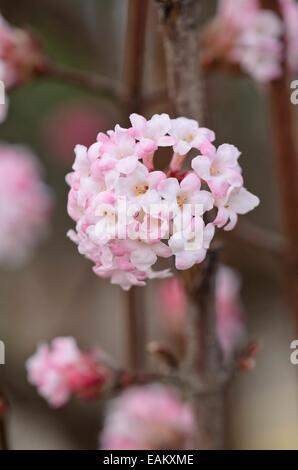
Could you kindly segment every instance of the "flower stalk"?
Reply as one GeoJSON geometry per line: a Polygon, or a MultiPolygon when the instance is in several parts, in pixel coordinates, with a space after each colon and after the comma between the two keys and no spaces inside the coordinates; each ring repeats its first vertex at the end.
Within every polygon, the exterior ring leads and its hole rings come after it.
{"type": "MultiPolygon", "coordinates": [[[[142,101],[143,91],[143,74],[145,55],[145,47],[146,27],[149,1],[145,0],[142,3],[137,0],[130,0],[128,10],[125,57],[123,72],[123,78],[125,85],[125,99],[127,104],[126,111],[128,115],[133,112],[141,112],[143,103],[142,101]]],[[[144,303],[142,293],[138,292],[136,288],[132,288],[126,295],[127,315],[127,328],[128,360],[129,365],[134,369],[139,369],[144,361],[144,351],[143,346],[146,340],[144,303]]]]}
{"type": "MultiPolygon", "coordinates": [[[[202,84],[198,48],[200,25],[201,2],[194,0],[156,0],[164,42],[168,79],[168,89],[171,100],[176,113],[191,118],[203,120],[202,84]]],[[[217,380],[219,367],[215,329],[215,317],[213,301],[214,297],[214,287],[213,282],[217,261],[217,255],[210,250],[204,264],[182,272],[189,299],[187,351],[184,367],[185,375],[208,390],[211,383],[217,380]],[[209,373],[213,376],[208,377],[209,373]]],[[[223,448],[223,392],[220,387],[216,393],[211,392],[202,397],[195,393],[191,393],[197,420],[198,433],[197,438],[197,444],[200,449],[218,449],[223,448]]]]}

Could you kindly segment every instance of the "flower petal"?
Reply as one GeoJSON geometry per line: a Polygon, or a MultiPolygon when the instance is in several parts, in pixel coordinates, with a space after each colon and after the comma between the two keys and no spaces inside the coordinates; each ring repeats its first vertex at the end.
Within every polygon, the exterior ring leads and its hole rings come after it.
{"type": "Polygon", "coordinates": [[[195,174],[193,173],[191,173],[184,177],[185,178],[181,181],[180,186],[182,191],[188,192],[192,192],[200,190],[201,182],[199,177],[195,174]]]}
{"type": "Polygon", "coordinates": [[[210,177],[210,173],[211,163],[210,159],[206,156],[202,155],[197,157],[193,159],[191,165],[193,169],[202,179],[207,181],[210,177]]]}
{"type": "Polygon", "coordinates": [[[138,162],[138,158],[134,156],[129,156],[119,160],[116,166],[117,171],[119,171],[119,172],[127,175],[131,173],[135,170],[136,167],[138,162]]]}
{"type": "Polygon", "coordinates": [[[228,203],[230,208],[234,211],[239,214],[245,214],[253,209],[258,206],[260,202],[259,198],[244,188],[240,188],[240,190],[236,190],[232,192],[228,203]]]}
{"type": "Polygon", "coordinates": [[[158,191],[161,196],[165,199],[171,202],[175,200],[178,192],[179,192],[180,188],[179,184],[176,178],[168,178],[168,179],[161,181],[158,186],[158,191]]]}

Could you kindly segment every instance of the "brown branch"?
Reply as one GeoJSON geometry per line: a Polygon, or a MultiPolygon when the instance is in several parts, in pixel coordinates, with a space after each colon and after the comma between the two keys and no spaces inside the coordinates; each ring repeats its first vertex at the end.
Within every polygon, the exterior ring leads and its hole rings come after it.
{"type": "Polygon", "coordinates": [[[185,377],[191,377],[191,382],[195,382],[190,389],[193,400],[195,410],[198,417],[198,444],[200,449],[220,449],[224,446],[223,423],[224,397],[223,393],[224,387],[230,376],[222,367],[221,355],[216,335],[216,322],[214,300],[214,280],[217,264],[218,252],[210,249],[206,259],[203,264],[182,273],[190,300],[188,330],[187,350],[183,373],[185,377]],[[197,390],[205,390],[205,394],[197,395],[197,390]]]}
{"type": "Polygon", "coordinates": [[[178,371],[170,371],[169,373],[143,372],[142,371],[134,373],[126,370],[118,369],[113,386],[113,387],[109,392],[113,394],[133,385],[144,385],[152,383],[161,382],[169,385],[169,384],[180,388],[180,390],[199,397],[205,398],[209,396],[215,396],[219,393],[219,388],[209,386],[207,387],[205,383],[194,382],[188,377],[178,371]]]}
{"type": "MultiPolygon", "coordinates": [[[[216,267],[217,254],[209,250],[205,262],[187,271],[182,271],[190,302],[188,321],[188,336],[186,357],[182,372],[185,379],[191,384],[188,391],[192,400],[198,423],[198,435],[197,444],[200,449],[215,449],[223,447],[223,387],[221,369],[221,361],[216,336],[214,298],[214,275],[216,267]],[[204,397],[196,391],[205,390],[204,397]]],[[[169,94],[177,114],[196,119],[203,119],[202,84],[200,69],[199,38],[200,24],[201,2],[197,0],[156,0],[164,40],[168,79],[169,94]]]]}
{"type": "Polygon", "coordinates": [[[143,340],[144,328],[143,321],[145,320],[144,315],[144,311],[139,311],[137,306],[139,298],[139,294],[135,287],[132,287],[128,292],[124,294],[126,298],[126,321],[127,355],[127,361],[129,365],[133,370],[138,370],[141,366],[142,361],[143,363],[143,347],[145,343],[143,340]],[[140,315],[144,316],[140,319],[140,315]]]}
{"type": "MultiPolygon", "coordinates": [[[[196,371],[199,378],[211,372],[210,365],[213,360],[214,349],[218,348],[214,341],[214,307],[211,299],[213,298],[214,276],[216,271],[218,254],[216,250],[210,250],[205,262],[200,265],[196,265],[191,269],[186,271],[182,271],[182,275],[189,298],[193,301],[195,308],[191,309],[192,320],[189,324],[188,339],[188,347],[185,364],[185,369],[190,373],[196,371]]],[[[213,364],[212,368],[218,368],[218,364],[213,364]]]]}
{"type": "MultiPolygon", "coordinates": [[[[124,77],[126,106],[125,113],[126,111],[125,120],[127,120],[129,114],[133,112],[139,113],[142,109],[142,104],[143,72],[145,48],[146,27],[148,7],[148,0],[138,1],[140,0],[130,0],[129,4],[127,25],[125,54],[123,76],[124,77]]],[[[145,314],[142,293],[133,286],[127,295],[127,324],[128,358],[130,366],[135,369],[139,368],[142,364],[144,358],[145,332],[145,314]]]]}
{"type": "Polygon", "coordinates": [[[286,252],[286,241],[283,236],[278,233],[276,233],[258,226],[246,220],[240,220],[234,230],[229,232],[222,231],[221,237],[225,240],[233,240],[264,252],[276,257],[283,257],[286,252]]]}
{"type": "MultiPolygon", "coordinates": [[[[35,77],[41,79],[47,79],[79,87],[85,90],[93,92],[116,103],[124,108],[127,114],[139,110],[153,107],[161,103],[165,103],[168,99],[166,90],[162,88],[156,91],[141,95],[140,90],[135,93],[132,91],[136,89],[136,84],[130,75],[128,81],[132,83],[124,85],[113,81],[106,77],[101,76],[89,71],[82,71],[72,68],[53,63],[48,63],[40,67],[36,72],[35,77]]],[[[136,71],[139,76],[139,67],[137,67],[136,71]]]]}
{"type": "Polygon", "coordinates": [[[142,99],[142,107],[143,109],[147,109],[151,107],[165,103],[168,101],[167,90],[163,88],[159,89],[161,90],[154,91],[150,93],[144,94],[143,98],[142,99]]]}
{"type": "Polygon", "coordinates": [[[151,341],[147,346],[147,350],[149,354],[150,354],[154,357],[159,360],[162,365],[166,366],[169,370],[177,369],[179,365],[179,361],[175,354],[173,352],[168,346],[161,343],[157,341],[151,341]]]}
{"type": "Polygon", "coordinates": [[[185,115],[191,118],[200,119],[202,112],[202,83],[200,79],[200,61],[198,51],[198,44],[200,25],[200,18],[201,2],[197,0],[156,0],[164,41],[167,69],[168,93],[178,115],[185,115]]]}
{"type": "MultiPolygon", "coordinates": [[[[297,148],[294,136],[294,126],[292,108],[290,98],[290,83],[288,70],[286,61],[287,47],[286,38],[284,38],[284,53],[283,72],[280,78],[271,82],[268,91],[268,96],[271,108],[273,136],[275,140],[277,162],[280,194],[282,209],[284,231],[287,238],[287,257],[289,269],[289,287],[296,326],[298,329],[298,208],[298,187],[297,183],[298,169],[298,155],[297,148]]],[[[282,13],[279,2],[275,0],[262,0],[262,6],[272,10],[278,14],[282,19],[282,13]]]]}
{"type": "Polygon", "coordinates": [[[154,382],[159,382],[168,381],[168,376],[163,374],[158,373],[144,372],[131,372],[124,370],[119,370],[116,377],[116,381],[114,387],[115,390],[120,390],[132,385],[142,385],[154,382]]]}
{"type": "Polygon", "coordinates": [[[128,17],[126,37],[126,45],[124,67],[124,79],[126,91],[126,96],[129,112],[140,112],[142,104],[141,105],[143,89],[143,75],[145,51],[146,28],[149,0],[130,0],[129,3],[128,17]]]}
{"type": "Polygon", "coordinates": [[[38,70],[37,77],[53,80],[83,88],[96,93],[119,103],[126,104],[124,89],[121,84],[113,82],[111,79],[97,75],[91,72],[87,72],[48,62],[38,70]]]}

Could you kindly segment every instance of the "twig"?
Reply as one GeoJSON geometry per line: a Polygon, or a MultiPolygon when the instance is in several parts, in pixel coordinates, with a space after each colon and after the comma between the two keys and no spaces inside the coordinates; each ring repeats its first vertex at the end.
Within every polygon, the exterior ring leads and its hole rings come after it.
{"type": "Polygon", "coordinates": [[[86,72],[52,63],[48,62],[38,71],[37,76],[43,78],[54,80],[81,87],[101,95],[112,100],[125,104],[125,93],[121,84],[113,82],[113,81],[105,77],[100,76],[91,72],[86,72]]]}
{"type": "Polygon", "coordinates": [[[157,341],[151,341],[147,346],[147,351],[154,357],[160,361],[162,365],[166,366],[168,369],[173,370],[177,369],[179,365],[179,363],[178,359],[171,349],[168,346],[161,343],[157,341]]]}
{"type": "MultiPolygon", "coordinates": [[[[96,93],[115,102],[125,108],[129,108],[130,112],[135,111],[139,108],[145,108],[152,107],[168,100],[167,93],[164,88],[148,93],[141,94],[140,90],[134,94],[133,90],[136,90],[136,82],[129,76],[129,83],[124,84],[112,81],[112,80],[89,71],[83,71],[53,63],[48,63],[39,68],[36,74],[37,78],[42,78],[57,81],[79,87],[96,93]],[[134,104],[132,107],[132,101],[134,104]]],[[[136,70],[137,75],[139,75],[139,66],[136,70]]]]}
{"type": "MultiPolygon", "coordinates": [[[[268,93],[272,114],[272,119],[273,135],[275,140],[280,192],[284,229],[287,239],[288,244],[287,249],[289,272],[289,287],[296,327],[298,329],[298,218],[298,187],[297,183],[298,167],[298,154],[294,134],[294,128],[293,117],[290,98],[290,85],[289,76],[286,59],[287,47],[286,38],[284,38],[284,61],[282,65],[283,71],[281,77],[271,82],[269,86],[268,93]]],[[[262,7],[275,11],[281,18],[283,17],[280,5],[276,0],[262,0],[262,7]]]]}
{"type": "MultiPolygon", "coordinates": [[[[144,326],[139,317],[141,313],[144,316],[144,312],[140,312],[137,307],[137,300],[138,294],[135,288],[133,286],[128,292],[124,294],[126,298],[126,319],[127,353],[127,360],[129,365],[133,370],[137,370],[140,368],[143,356],[142,347],[144,344],[140,339],[143,335],[143,330],[144,326]]],[[[144,322],[144,318],[142,319],[144,322]]]]}
{"type": "Polygon", "coordinates": [[[226,240],[235,240],[246,245],[259,250],[266,252],[273,256],[280,257],[284,256],[286,252],[286,241],[283,236],[278,233],[273,232],[267,229],[265,229],[245,220],[240,220],[233,231],[229,232],[223,232],[222,235],[226,240]]]}

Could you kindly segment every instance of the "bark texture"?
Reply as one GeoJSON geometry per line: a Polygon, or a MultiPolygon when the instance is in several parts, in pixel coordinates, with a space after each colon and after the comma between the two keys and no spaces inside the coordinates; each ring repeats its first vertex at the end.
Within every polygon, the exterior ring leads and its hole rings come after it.
{"type": "MultiPolygon", "coordinates": [[[[197,448],[202,449],[221,449],[224,445],[223,414],[223,387],[221,383],[221,360],[216,338],[214,299],[214,278],[217,261],[217,252],[210,251],[204,263],[190,270],[183,272],[183,276],[189,299],[187,350],[183,370],[185,377],[192,385],[191,390],[193,406],[197,417],[197,448]]],[[[160,24],[164,42],[167,70],[168,92],[176,115],[199,120],[202,125],[204,121],[203,87],[200,68],[199,37],[202,9],[202,0],[156,0],[160,24]]]]}

